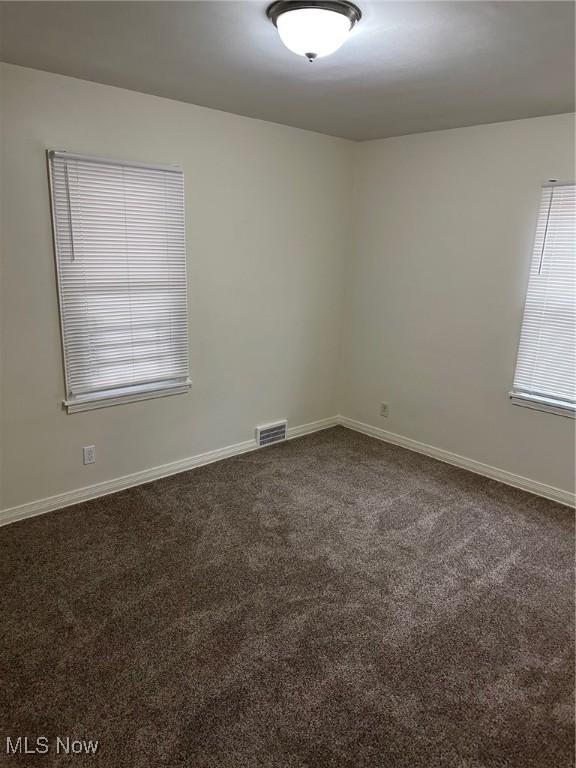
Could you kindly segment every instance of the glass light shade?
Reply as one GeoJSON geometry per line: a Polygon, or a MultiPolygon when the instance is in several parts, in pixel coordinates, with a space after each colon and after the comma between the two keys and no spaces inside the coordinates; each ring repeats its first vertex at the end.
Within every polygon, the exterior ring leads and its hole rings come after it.
{"type": "Polygon", "coordinates": [[[287,11],[279,15],[276,24],[281,40],[288,49],[295,53],[312,59],[328,55],[336,51],[345,41],[351,29],[351,21],[345,14],[322,8],[302,8],[287,11]]]}

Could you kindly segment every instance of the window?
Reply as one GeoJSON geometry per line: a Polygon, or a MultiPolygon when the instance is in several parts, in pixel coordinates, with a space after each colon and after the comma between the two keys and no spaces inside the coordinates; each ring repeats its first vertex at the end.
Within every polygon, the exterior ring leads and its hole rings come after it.
{"type": "Polygon", "coordinates": [[[51,150],[48,157],[66,386],[65,406],[71,412],[183,392],[189,389],[188,367],[187,298],[183,173],[177,168],[123,163],[51,150]]]}
{"type": "Polygon", "coordinates": [[[574,183],[551,182],[543,187],[534,245],[517,362],[511,399],[516,404],[549,411],[574,418],[576,406],[576,187],[574,183]]]}

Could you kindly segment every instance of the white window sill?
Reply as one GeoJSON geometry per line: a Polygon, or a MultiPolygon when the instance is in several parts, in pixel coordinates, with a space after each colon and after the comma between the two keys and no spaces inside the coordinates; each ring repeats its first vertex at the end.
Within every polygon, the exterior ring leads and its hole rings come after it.
{"type": "Polygon", "coordinates": [[[192,383],[189,379],[177,383],[152,386],[144,385],[137,387],[128,387],[73,397],[63,402],[68,414],[133,402],[179,394],[188,392],[192,383]]]}
{"type": "Polygon", "coordinates": [[[568,402],[543,397],[535,395],[531,395],[514,392],[509,392],[512,404],[558,415],[574,419],[576,418],[576,406],[568,402]]]}

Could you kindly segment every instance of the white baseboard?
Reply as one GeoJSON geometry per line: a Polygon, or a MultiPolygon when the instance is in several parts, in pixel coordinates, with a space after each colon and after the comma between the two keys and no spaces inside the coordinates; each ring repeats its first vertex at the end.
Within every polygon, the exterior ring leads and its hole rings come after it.
{"type": "Polygon", "coordinates": [[[337,423],[350,429],[431,457],[447,463],[487,477],[549,499],[571,507],[575,507],[575,495],[567,491],[491,466],[409,438],[342,416],[337,416],[337,423]]]}
{"type": "Polygon", "coordinates": [[[337,426],[339,421],[337,416],[330,417],[320,420],[299,426],[289,428],[288,430],[287,439],[290,440],[296,438],[319,431],[337,426]]]}
{"type": "MultiPolygon", "coordinates": [[[[256,439],[246,441],[131,474],[115,479],[98,483],[92,485],[0,511],[0,526],[110,494],[227,458],[258,449],[256,439]]],[[[335,416],[288,429],[288,440],[335,426],[339,423],[335,416]]]]}
{"type": "MultiPolygon", "coordinates": [[[[227,458],[258,449],[256,441],[253,439],[131,474],[0,511],[0,526],[110,494],[227,458]]],[[[343,416],[335,416],[288,429],[288,440],[339,425],[408,449],[549,499],[571,507],[575,506],[575,494],[482,463],[343,416]]]]}

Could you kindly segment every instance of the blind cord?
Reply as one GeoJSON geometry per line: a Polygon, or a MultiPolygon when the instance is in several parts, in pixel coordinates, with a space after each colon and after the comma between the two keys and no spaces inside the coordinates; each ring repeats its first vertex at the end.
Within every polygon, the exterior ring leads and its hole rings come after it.
{"type": "Polygon", "coordinates": [[[554,188],[552,188],[549,202],[546,222],[543,240],[539,264],[538,274],[540,277],[541,273],[543,264],[543,259],[544,255],[549,224],[553,199],[554,195],[554,188]]]}
{"type": "Polygon", "coordinates": [[[74,229],[72,217],[71,197],[70,193],[69,172],[68,163],[64,163],[66,196],[70,231],[71,251],[71,261],[75,261],[75,248],[74,229]]]}

